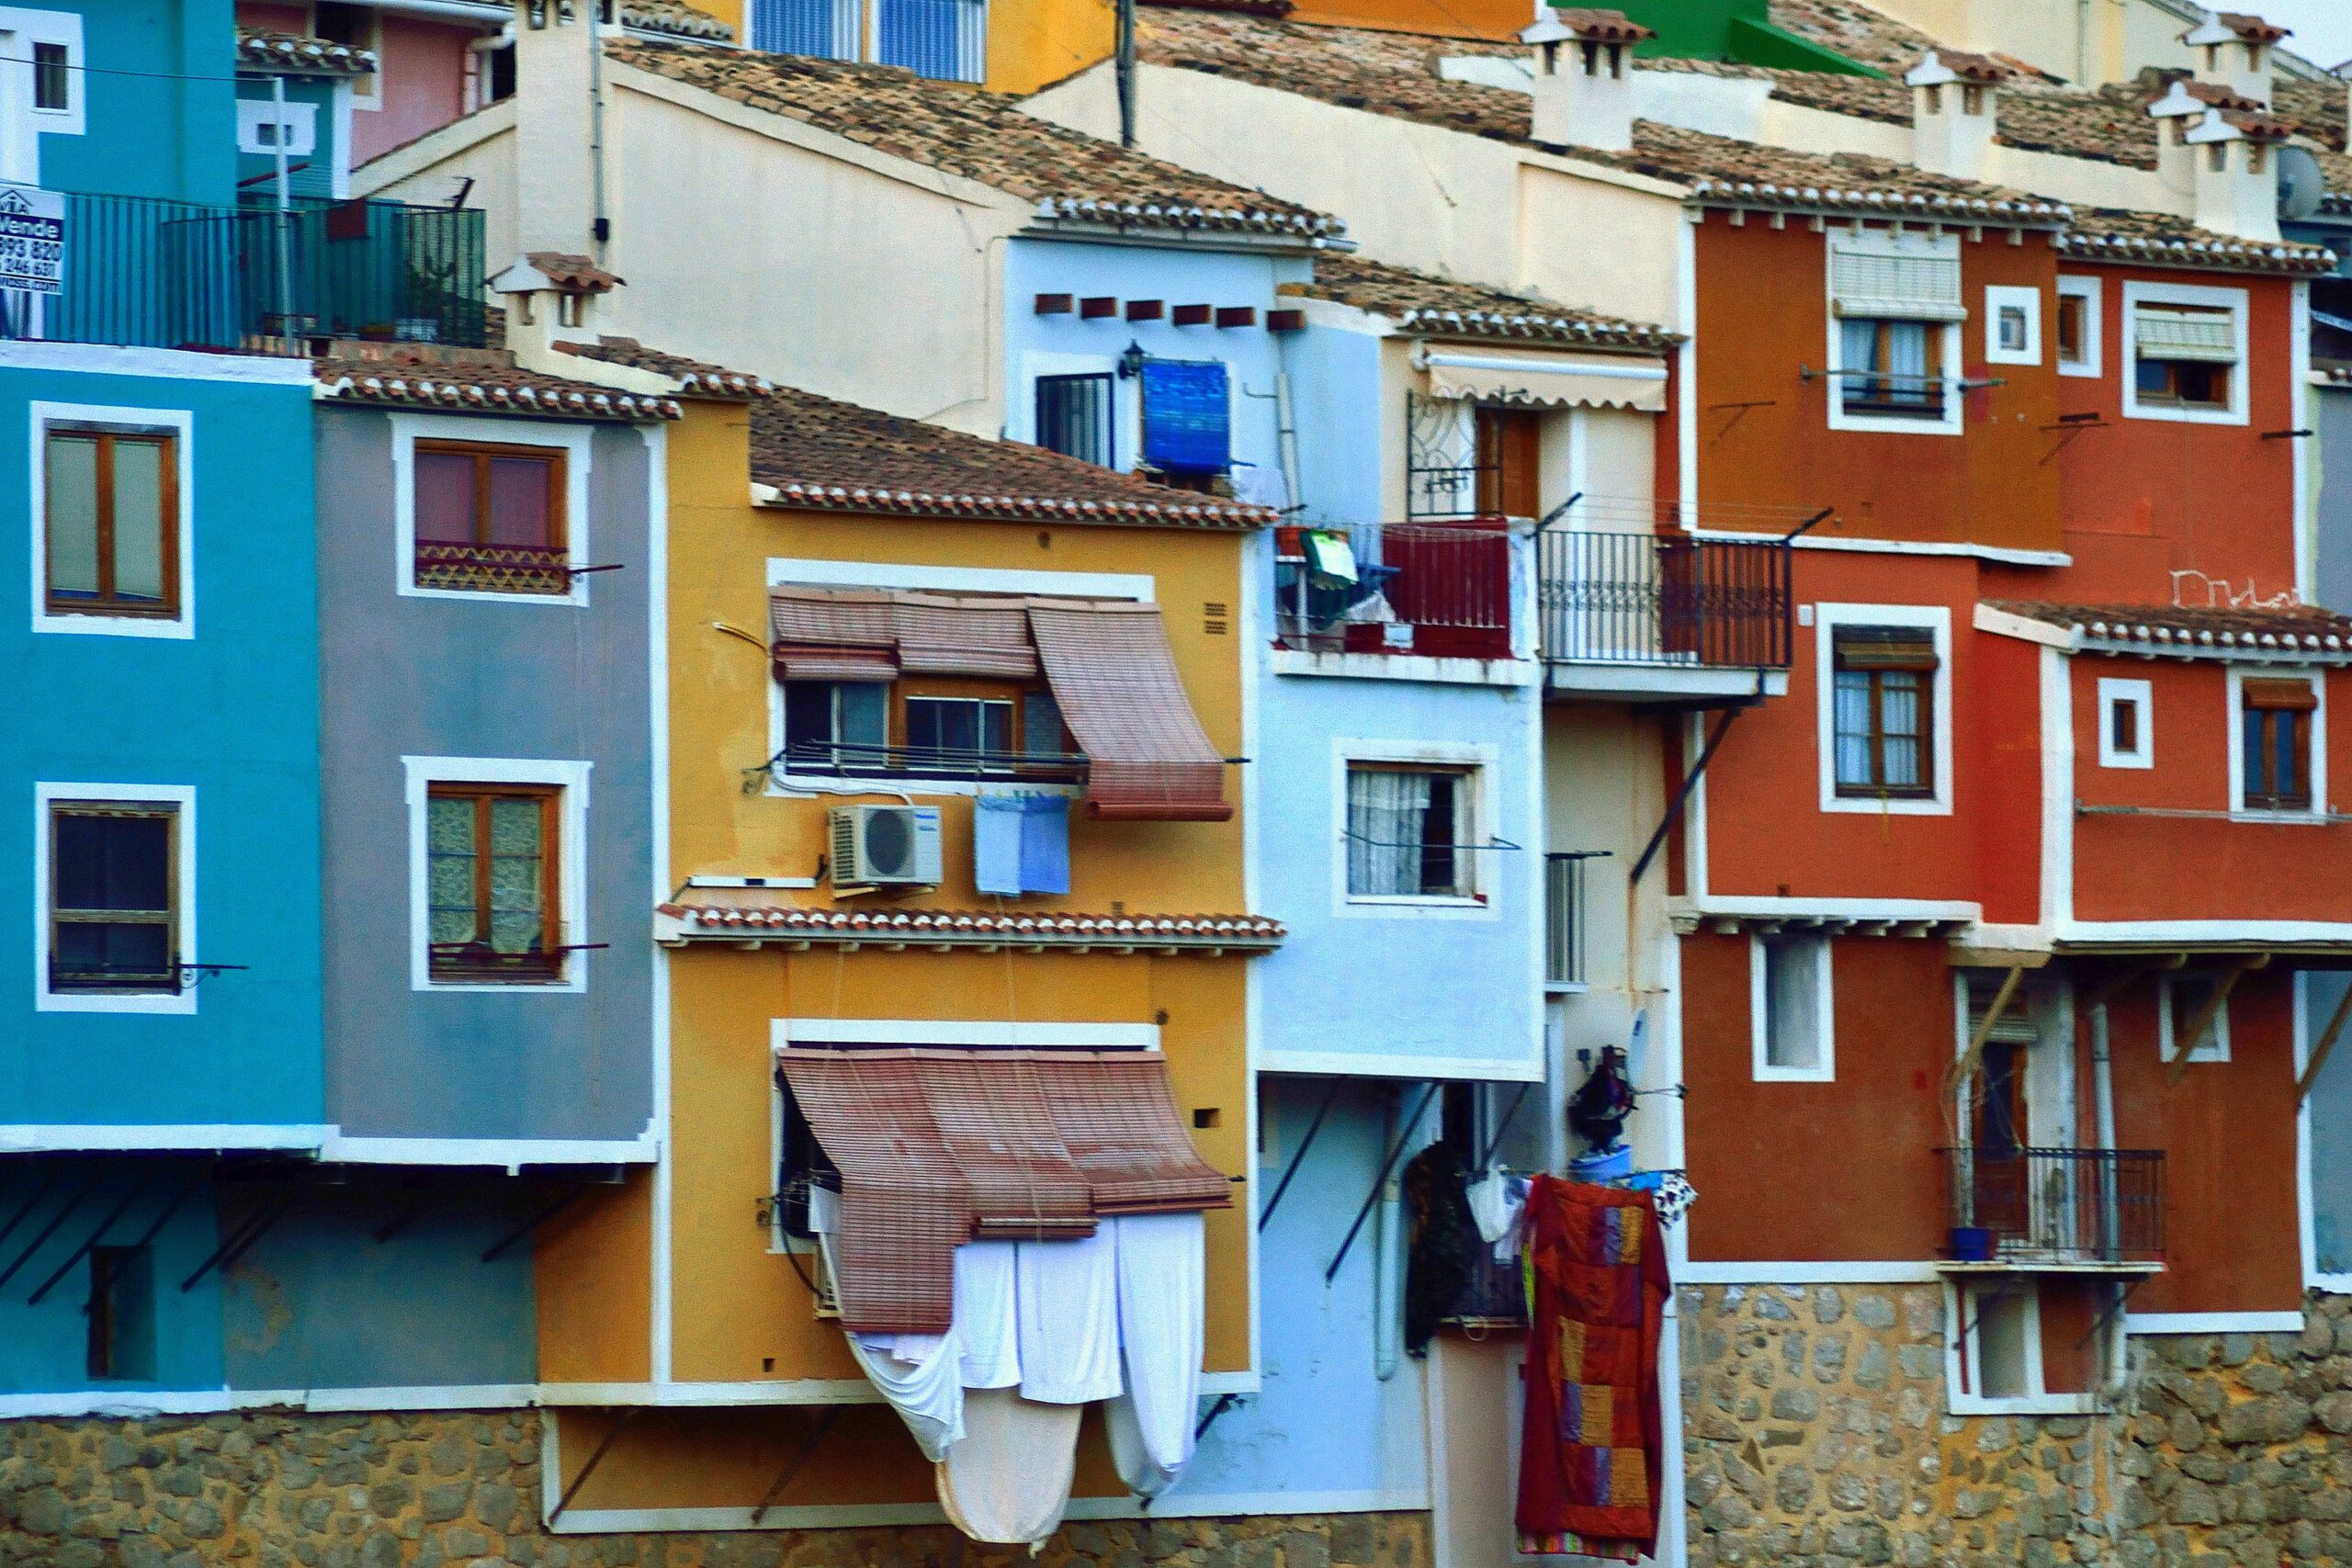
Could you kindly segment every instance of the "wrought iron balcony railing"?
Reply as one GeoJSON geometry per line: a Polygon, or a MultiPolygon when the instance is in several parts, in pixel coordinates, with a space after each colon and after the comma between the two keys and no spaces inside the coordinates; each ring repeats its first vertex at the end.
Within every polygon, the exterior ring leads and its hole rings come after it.
{"type": "Polygon", "coordinates": [[[2026,1147],[1965,1148],[1939,1150],[1946,1168],[1951,1255],[1956,1261],[2020,1264],[2154,1264],[2163,1261],[2165,1210],[2165,1156],[2161,1151],[2026,1147]]]}
{"type": "Polygon", "coordinates": [[[0,339],[301,355],[325,338],[356,338],[481,346],[487,341],[485,215],[480,210],[418,207],[392,201],[297,198],[290,207],[218,207],[145,197],[67,193],[58,291],[47,294],[20,288],[0,289],[0,339]]]}
{"type": "Polygon", "coordinates": [[[1787,669],[1792,656],[1791,546],[1782,540],[1719,540],[1661,533],[1600,533],[1549,527],[1538,535],[1539,596],[1544,656],[1555,663],[1599,662],[1715,668],[1787,669]]]}

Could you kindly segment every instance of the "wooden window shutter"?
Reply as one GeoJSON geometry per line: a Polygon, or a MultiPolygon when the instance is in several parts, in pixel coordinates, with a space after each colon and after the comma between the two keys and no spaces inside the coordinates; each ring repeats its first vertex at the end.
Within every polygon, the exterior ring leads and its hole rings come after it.
{"type": "Polygon", "coordinates": [[[2243,700],[2245,706],[2253,709],[2312,711],[2319,706],[2317,691],[2310,682],[2302,679],[2249,678],[2243,682],[2243,700]]]}

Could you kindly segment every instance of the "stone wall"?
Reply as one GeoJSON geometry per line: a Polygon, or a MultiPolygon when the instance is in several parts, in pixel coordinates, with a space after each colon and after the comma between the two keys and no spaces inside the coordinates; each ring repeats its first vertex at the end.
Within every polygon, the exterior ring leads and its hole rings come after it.
{"type": "MultiPolygon", "coordinates": [[[[535,1411],[335,1416],[260,1414],[181,1418],[0,1421],[0,1563],[11,1568],[1004,1568],[1032,1561],[1019,1550],[978,1547],[945,1528],[553,1537],[538,1523],[540,1423],[535,1411]]],[[[1055,1568],[1430,1568],[1430,1530],[1425,1513],[1069,1523],[1034,1561],[1055,1568]]]]}
{"type": "Polygon", "coordinates": [[[1946,1414],[1940,1287],[1685,1287],[1680,1292],[1690,1568],[1804,1562],[1818,1568],[1894,1563],[1900,1568],[2052,1568],[2066,1562],[2132,1568],[2268,1568],[2352,1563],[2352,1297],[2314,1298],[2301,1335],[2164,1336],[2132,1340],[2126,1388],[2115,1410],[2088,1417],[1956,1417],[1946,1414]]]}

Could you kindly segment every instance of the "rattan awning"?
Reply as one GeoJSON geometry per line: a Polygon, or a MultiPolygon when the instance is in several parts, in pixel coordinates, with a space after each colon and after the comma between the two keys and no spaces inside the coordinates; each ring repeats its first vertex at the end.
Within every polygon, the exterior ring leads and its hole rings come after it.
{"type": "Polygon", "coordinates": [[[1230,1184],[1198,1155],[1177,1113],[1162,1055],[1148,1052],[786,1047],[777,1049],[778,1063],[819,1142],[842,1175],[838,1290],[843,1326],[862,1332],[944,1333],[952,1318],[954,1248],[974,1238],[1053,1240],[1090,1235],[1102,1216],[1230,1206],[1230,1184]]]}

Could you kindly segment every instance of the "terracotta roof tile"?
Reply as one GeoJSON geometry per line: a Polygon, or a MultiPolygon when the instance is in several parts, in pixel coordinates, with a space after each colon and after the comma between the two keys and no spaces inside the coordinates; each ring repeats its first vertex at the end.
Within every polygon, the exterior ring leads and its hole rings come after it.
{"type": "Polygon", "coordinates": [[[1603,42],[1641,42],[1656,37],[1655,30],[1631,19],[1623,10],[1594,7],[1554,6],[1550,14],[1579,38],[1603,42]]]}
{"type": "Polygon", "coordinates": [[[633,393],[524,369],[514,364],[511,355],[487,350],[468,351],[349,344],[315,362],[322,396],[329,400],[460,412],[634,423],[680,419],[683,411],[673,398],[633,393]]]}
{"type": "Polygon", "coordinates": [[[2320,274],[2333,269],[2334,257],[2324,246],[2284,241],[2273,243],[2245,241],[2199,229],[2184,219],[2164,215],[2101,209],[2077,209],[2073,225],[2054,237],[2060,253],[2079,260],[2298,275],[2320,274]]]}
{"type": "Polygon", "coordinates": [[[1999,84],[2012,79],[2017,73],[2007,63],[1993,56],[1938,47],[1930,51],[1932,57],[1964,82],[1982,84],[1999,84]]]}
{"type": "Polygon", "coordinates": [[[594,343],[559,342],[552,345],[558,352],[671,377],[677,395],[710,400],[753,401],[774,393],[775,385],[764,378],[650,348],[632,338],[606,335],[594,343]]]}
{"type": "Polygon", "coordinates": [[[624,0],[621,9],[623,25],[629,29],[695,39],[729,43],[735,41],[735,29],[717,17],[678,0],[624,0]]]}
{"type": "Polygon", "coordinates": [[[1931,35],[1854,0],[1770,0],[1767,17],[1773,25],[1898,79],[1939,42],[1931,35]]]}
{"type": "Polygon", "coordinates": [[[752,409],[752,478],[778,491],[777,505],[837,511],[1156,527],[1243,529],[1265,525],[1275,519],[1267,509],[1173,489],[1023,443],[990,440],[784,387],[752,409]]]}
{"type": "Polygon", "coordinates": [[[373,51],[297,33],[240,26],[237,29],[237,57],[240,67],[254,66],[307,73],[358,75],[371,73],[378,68],[378,58],[373,51]]]}
{"type": "Polygon", "coordinates": [[[1338,220],[1286,200],[1219,181],[1025,114],[1013,96],[923,79],[899,68],[708,47],[625,39],[606,44],[611,58],[760,109],[802,121],[876,149],[1038,203],[1042,217],[1135,228],[1250,231],[1311,237],[1337,236],[1344,228],[1338,220]]]}
{"type": "Polygon", "coordinates": [[[761,938],[831,944],[848,942],[905,944],[911,947],[1024,946],[1263,951],[1278,946],[1287,934],[1281,921],[1247,914],[1124,915],[1060,910],[866,909],[788,903],[774,890],[695,888],[681,895],[678,901],[657,906],[657,912],[679,923],[678,937],[761,938]]]}
{"type": "Polygon", "coordinates": [[[2084,648],[2163,653],[2187,658],[2238,658],[2290,662],[2335,662],[2352,660],[2352,618],[2319,607],[2295,604],[2264,607],[2074,604],[2035,601],[1984,601],[1984,608],[2075,634],[2084,648]]]}
{"type": "MultiPolygon", "coordinates": [[[[1457,39],[1268,20],[1228,14],[1154,9],[1147,13],[1138,51],[1151,63],[1221,75],[1340,105],[1502,141],[1529,142],[1532,99],[1525,92],[1441,78],[1437,62],[1448,54],[1515,52],[1508,49],[1471,50],[1457,39]]],[[[1645,121],[1637,123],[1632,152],[1570,149],[1575,156],[1686,186],[1695,198],[1709,204],[1845,212],[1925,214],[2052,227],[2064,220],[2064,205],[2018,192],[1930,174],[1906,164],[1853,154],[1818,155],[1778,149],[1645,121]]],[[[1906,88],[1843,76],[1833,80],[1892,91],[1907,102],[1906,88]]]]}
{"type": "Polygon", "coordinates": [[[2216,12],[2213,20],[2248,42],[2277,42],[2290,35],[2292,29],[2267,21],[2257,16],[2227,12],[2216,12]]]}
{"type": "Polygon", "coordinates": [[[560,289],[572,294],[603,294],[626,284],[624,279],[595,264],[592,258],[575,254],[548,252],[526,253],[525,259],[560,289]]]}
{"type": "Polygon", "coordinates": [[[1334,254],[1317,257],[1313,281],[1281,285],[1283,294],[1330,300],[1389,318],[1402,327],[1428,336],[1541,341],[1568,345],[1660,352],[1682,342],[1680,335],[1654,325],[1634,322],[1476,285],[1452,281],[1351,255],[1334,254]]]}

